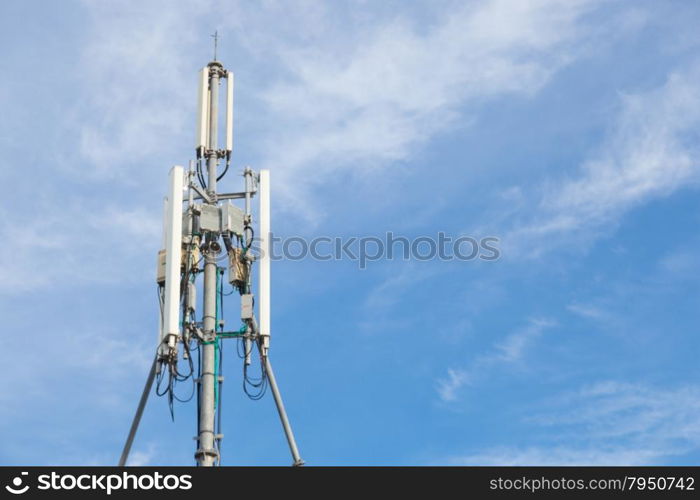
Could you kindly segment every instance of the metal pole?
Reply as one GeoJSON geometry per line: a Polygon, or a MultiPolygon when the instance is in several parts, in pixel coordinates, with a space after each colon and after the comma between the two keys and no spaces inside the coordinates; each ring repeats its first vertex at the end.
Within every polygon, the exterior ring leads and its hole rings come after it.
{"type": "MultiPolygon", "coordinates": [[[[253,173],[250,167],[246,167],[244,171],[245,191],[245,211],[246,223],[251,223],[251,205],[252,177],[253,173]]],[[[244,362],[246,366],[251,366],[251,354],[252,348],[250,339],[247,335],[244,339],[244,362]]],[[[248,232],[244,231],[245,235],[244,236],[245,239],[244,243],[248,248],[252,243],[248,236],[248,232]]],[[[247,279],[250,283],[250,263],[249,261],[245,264],[248,268],[247,279]]]]}
{"type": "Polygon", "coordinates": [[[268,355],[263,355],[263,349],[260,343],[258,343],[260,354],[264,361],[265,369],[270,386],[277,409],[293,459],[293,466],[303,466],[305,462],[301,459],[290,423],[289,422],[283,402],[268,355]]]}
{"type": "Polygon", "coordinates": [[[208,189],[215,201],[217,176],[218,154],[218,105],[219,83],[219,72],[223,70],[223,66],[219,63],[215,61],[209,64],[210,72],[210,102],[209,125],[209,138],[208,165],[208,189]]]}
{"type": "Polygon", "coordinates": [[[126,465],[127,459],[142,417],[143,412],[149,396],[156,373],[156,366],[158,362],[158,356],[156,355],[151,366],[134,418],[118,464],[121,467],[126,465]]]}
{"type": "MultiPolygon", "coordinates": [[[[216,257],[220,248],[218,242],[218,234],[211,233],[207,235],[205,246],[203,324],[204,341],[201,346],[202,350],[201,397],[199,412],[199,432],[198,439],[199,445],[194,457],[200,466],[213,466],[218,460],[218,453],[214,447],[215,435],[215,411],[214,384],[216,328],[216,276],[217,270],[216,257]]],[[[209,120],[209,141],[207,155],[208,183],[207,187],[211,200],[210,204],[216,205],[216,191],[218,155],[217,147],[218,120],[217,122],[219,73],[222,69],[222,65],[215,61],[208,65],[210,69],[209,82],[210,87],[209,120]]]]}

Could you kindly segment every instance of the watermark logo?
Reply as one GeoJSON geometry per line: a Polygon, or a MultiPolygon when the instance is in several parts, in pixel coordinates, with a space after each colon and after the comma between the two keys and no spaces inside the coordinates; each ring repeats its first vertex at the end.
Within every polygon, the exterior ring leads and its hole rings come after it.
{"type": "Polygon", "coordinates": [[[11,493],[17,495],[23,494],[29,490],[29,484],[22,487],[23,481],[22,476],[27,476],[29,472],[21,472],[21,475],[13,478],[12,482],[12,486],[8,485],[5,486],[6,490],[11,493]]]}
{"type": "MultiPolygon", "coordinates": [[[[299,261],[309,258],[318,261],[339,261],[344,260],[356,262],[360,270],[366,269],[370,263],[382,260],[392,261],[396,259],[422,261],[436,260],[445,261],[478,261],[493,262],[501,258],[500,239],[494,236],[476,237],[465,235],[451,236],[441,231],[434,235],[422,235],[412,238],[396,235],[391,231],[379,236],[318,236],[311,238],[296,236],[282,237],[273,233],[269,233],[269,258],[274,261],[280,260],[299,261]]],[[[253,254],[259,257],[265,253],[257,236],[252,241],[250,247],[253,254]]],[[[226,252],[220,247],[218,259],[223,260],[227,258],[226,252]]]]}
{"type": "Polygon", "coordinates": [[[192,486],[192,476],[188,474],[183,475],[171,474],[162,474],[158,472],[151,474],[133,474],[125,471],[119,474],[84,474],[80,475],[52,473],[38,476],[38,490],[80,490],[105,491],[108,496],[115,490],[190,490],[192,486]]]}
{"type": "MultiPolygon", "coordinates": [[[[103,491],[110,496],[114,491],[123,490],[137,491],[142,490],[159,490],[163,491],[182,490],[189,490],[193,487],[191,474],[163,474],[159,472],[147,473],[133,473],[125,471],[119,473],[105,474],[60,474],[55,472],[37,475],[33,491],[81,490],[86,491],[103,491]]],[[[21,472],[19,476],[13,478],[5,488],[8,492],[14,495],[22,495],[30,489],[28,477],[29,472],[21,472]]]]}

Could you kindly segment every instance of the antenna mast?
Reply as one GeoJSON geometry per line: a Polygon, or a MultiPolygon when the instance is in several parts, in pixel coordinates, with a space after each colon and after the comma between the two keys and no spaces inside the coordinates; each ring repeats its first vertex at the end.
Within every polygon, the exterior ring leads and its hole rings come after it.
{"type": "Polygon", "coordinates": [[[213,35],[209,35],[213,38],[214,38],[214,55],[213,60],[215,61],[217,60],[217,56],[218,36],[218,29],[213,35]]]}
{"type": "Polygon", "coordinates": [[[198,409],[197,447],[194,458],[200,466],[221,465],[222,375],[224,341],[231,339],[242,344],[244,352],[243,368],[245,393],[252,399],[261,399],[269,383],[295,466],[303,465],[269,359],[270,335],[270,176],[269,170],[253,171],[249,166],[244,169],[244,191],[219,194],[217,184],[229,170],[233,146],[233,99],[234,75],[217,60],[218,32],[214,32],[214,58],[199,74],[198,111],[195,143],[196,161],[191,161],[187,173],[180,165],[171,168],[169,192],[164,204],[164,249],[158,253],[157,279],[161,312],[157,352],[120,460],[120,465],[125,465],[149,393],[155,378],[157,395],[167,395],[172,416],[176,385],[191,377],[195,380],[198,409]],[[241,327],[233,330],[226,329],[223,318],[224,296],[224,274],[228,269],[228,281],[239,294],[241,327]],[[225,143],[221,149],[218,143],[219,88],[222,80],[226,80],[225,143]],[[255,256],[251,248],[254,234],[251,201],[257,194],[259,201],[259,225],[257,230],[260,253],[255,256]],[[259,380],[250,378],[247,371],[255,356],[259,359],[261,375],[259,380]],[[252,293],[252,268],[257,261],[259,266],[258,301],[252,293]],[[201,321],[197,321],[198,314],[197,293],[200,275],[203,300],[201,321]],[[244,200],[244,209],[239,208],[231,200],[244,200]],[[226,164],[219,174],[219,166],[223,160],[226,164]]]}

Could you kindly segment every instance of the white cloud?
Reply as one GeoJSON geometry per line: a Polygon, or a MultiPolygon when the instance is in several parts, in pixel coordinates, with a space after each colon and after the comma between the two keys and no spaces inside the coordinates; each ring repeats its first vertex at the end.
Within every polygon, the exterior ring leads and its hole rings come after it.
{"type": "Polygon", "coordinates": [[[502,341],[495,345],[495,354],[484,358],[485,361],[512,362],[519,360],[523,357],[525,349],[535,340],[540,337],[544,330],[555,325],[555,322],[549,319],[536,318],[531,320],[526,327],[511,334],[502,341]]]}
{"type": "Polygon", "coordinates": [[[587,465],[628,466],[652,464],[658,458],[658,454],[655,450],[642,448],[628,449],[622,449],[614,447],[576,448],[564,446],[556,447],[527,447],[521,448],[504,446],[491,449],[471,455],[449,457],[447,462],[453,465],[504,466],[578,466],[587,465]]]}
{"type": "MultiPolygon", "coordinates": [[[[286,200],[303,212],[299,194],[316,183],[326,183],[334,172],[351,172],[403,158],[463,114],[462,106],[509,94],[528,95],[540,89],[572,56],[585,33],[582,16],[600,2],[595,0],[510,2],[496,0],[478,5],[463,6],[422,25],[413,17],[393,15],[367,25],[361,15],[343,28],[347,43],[329,43],[338,39],[336,16],[325,5],[311,2],[298,9],[271,2],[259,10],[238,3],[227,7],[232,14],[219,19],[230,51],[234,38],[256,58],[256,43],[261,40],[272,64],[265,69],[273,76],[257,90],[247,87],[245,100],[259,104],[248,108],[261,115],[269,125],[260,133],[262,165],[275,167],[276,199],[286,200]],[[314,20],[315,28],[300,35],[293,22],[279,24],[274,35],[257,34],[247,44],[245,34],[278,20],[281,12],[287,21],[305,16],[314,20]],[[236,35],[226,39],[226,28],[237,27],[236,35]]],[[[76,146],[51,154],[68,178],[79,177],[84,188],[107,181],[132,191],[115,192],[113,206],[134,196],[159,197],[169,164],[186,162],[191,140],[196,76],[191,65],[199,48],[210,43],[196,28],[214,7],[212,2],[181,2],[174,8],[169,2],[130,2],[110,5],[99,2],[84,2],[87,20],[86,41],[80,53],[75,92],[80,99],[61,115],[66,121],[56,126],[67,138],[55,143],[76,146]]],[[[3,292],[31,290],[71,275],[75,280],[122,280],[130,276],[125,263],[114,266],[96,260],[96,254],[112,262],[141,237],[152,237],[151,225],[160,215],[152,211],[131,208],[85,217],[81,209],[66,210],[64,192],[52,186],[42,194],[47,206],[65,208],[45,219],[25,222],[12,255],[0,269],[3,292]],[[111,228],[100,227],[89,239],[80,237],[75,216],[94,228],[97,217],[105,217],[111,228]],[[60,255],[62,266],[45,265],[60,255]],[[89,253],[85,246],[91,246],[87,265],[79,258],[89,253]],[[47,271],[32,274],[32,265],[47,271]],[[80,268],[93,272],[71,273],[80,268]]],[[[85,191],[74,189],[75,196],[86,198],[85,191]]],[[[87,199],[77,199],[76,204],[87,205],[87,199]]],[[[8,226],[0,234],[14,233],[8,226]]]]}
{"type": "Polygon", "coordinates": [[[700,63],[696,63],[670,75],[663,86],[647,92],[622,95],[621,110],[609,135],[599,153],[583,164],[577,176],[549,182],[544,189],[544,195],[535,208],[535,216],[524,227],[514,230],[503,242],[517,248],[530,248],[532,253],[539,254],[558,241],[555,237],[576,234],[590,235],[595,230],[617,222],[627,211],[648,201],[668,195],[686,186],[696,186],[700,177],[700,157],[697,142],[700,123],[700,63]]]}
{"type": "Polygon", "coordinates": [[[156,455],[155,445],[151,444],[144,450],[134,450],[130,453],[128,462],[127,466],[141,467],[145,466],[152,465],[154,459],[156,455]]]}
{"type": "Polygon", "coordinates": [[[146,263],[151,266],[155,257],[143,255],[144,248],[152,248],[155,256],[156,247],[160,243],[161,219],[143,209],[127,208],[73,200],[63,200],[58,211],[49,203],[37,203],[34,211],[19,213],[0,218],[0,234],[13,245],[5,245],[0,252],[4,258],[0,259],[0,293],[20,293],[53,283],[62,282],[70,286],[87,283],[119,283],[135,278],[135,273],[123,271],[129,267],[134,271],[144,272],[146,263]]]}
{"type": "Polygon", "coordinates": [[[189,64],[191,54],[196,49],[195,38],[198,34],[193,23],[208,10],[209,2],[150,2],[128,1],[115,4],[100,2],[85,2],[88,30],[86,43],[81,55],[82,78],[80,82],[84,97],[72,116],[71,128],[79,131],[80,164],[70,167],[93,179],[117,179],[128,184],[138,184],[138,180],[155,178],[151,172],[167,170],[165,162],[172,159],[177,146],[184,141],[189,145],[193,142],[194,120],[193,116],[196,91],[196,76],[189,64]]]}
{"type": "Polygon", "coordinates": [[[508,94],[529,95],[539,90],[553,74],[577,54],[585,34],[583,15],[601,2],[545,0],[515,3],[497,0],[484,3],[463,5],[426,27],[414,21],[399,17],[368,29],[354,28],[353,46],[291,46],[278,48],[290,76],[264,91],[263,96],[273,120],[284,126],[270,134],[265,145],[270,154],[265,160],[267,165],[278,168],[279,184],[287,198],[303,209],[295,183],[283,182],[307,173],[308,182],[319,184],[340,171],[355,171],[406,158],[416,147],[464,116],[465,106],[508,94]]]}
{"type": "Polygon", "coordinates": [[[369,290],[364,301],[364,306],[368,313],[375,315],[385,312],[391,308],[400,301],[403,295],[410,291],[410,285],[420,280],[427,280],[439,273],[440,269],[435,268],[434,266],[418,265],[412,262],[399,261],[391,263],[387,268],[388,276],[379,283],[369,290]]]}
{"type": "Polygon", "coordinates": [[[573,303],[566,306],[567,310],[579,316],[590,319],[599,320],[605,319],[608,315],[605,311],[595,305],[578,303],[573,303]]]}
{"type": "Polygon", "coordinates": [[[694,446],[700,446],[700,425],[697,421],[697,415],[700,410],[700,387],[692,386],[659,389],[639,384],[633,384],[614,381],[605,381],[584,388],[572,395],[562,398],[562,408],[558,411],[533,417],[532,420],[543,425],[554,425],[585,426],[588,431],[588,437],[604,440],[615,438],[628,438],[649,443],[659,441],[670,444],[677,439],[690,441],[694,446]]]}
{"type": "Polygon", "coordinates": [[[0,236],[13,245],[4,245],[0,257],[0,294],[21,293],[54,284],[123,283],[152,270],[156,248],[160,241],[160,199],[165,190],[167,170],[177,156],[184,136],[191,144],[193,136],[190,115],[193,109],[196,91],[196,75],[188,64],[187,54],[194,50],[192,20],[207,12],[207,4],[200,2],[178,2],[177,8],[165,1],[149,2],[130,1],[113,4],[85,1],[84,41],[67,60],[77,59],[79,64],[63,63],[75,72],[65,74],[64,88],[71,89],[55,97],[61,111],[51,128],[64,139],[50,143],[53,147],[46,158],[35,158],[37,175],[17,179],[12,190],[33,200],[28,209],[17,209],[18,203],[3,204],[0,236]],[[142,199],[152,199],[153,203],[143,203],[142,199]]]}
{"type": "Polygon", "coordinates": [[[437,390],[442,401],[449,402],[457,400],[457,393],[465,384],[469,382],[469,374],[463,370],[453,369],[451,368],[447,370],[448,378],[440,381],[437,390]]]}
{"type": "Polygon", "coordinates": [[[465,369],[448,369],[448,378],[439,380],[437,384],[437,392],[441,399],[446,402],[457,401],[458,393],[464,386],[498,366],[515,363],[523,359],[526,353],[527,348],[548,329],[555,326],[556,322],[547,318],[535,318],[529,320],[526,326],[513,332],[500,341],[495,343],[490,352],[480,355],[465,369]]]}
{"type": "Polygon", "coordinates": [[[543,429],[548,433],[542,440],[546,444],[515,446],[498,446],[471,454],[449,458],[450,463],[470,465],[660,465],[670,458],[696,450],[700,447],[700,427],[697,416],[700,411],[700,387],[696,385],[660,388],[614,381],[604,381],[561,396],[556,400],[554,408],[527,418],[527,422],[538,427],[530,430],[530,434],[540,435],[538,430],[543,429]]]}
{"type": "Polygon", "coordinates": [[[696,240],[691,243],[691,248],[678,248],[671,251],[660,259],[659,266],[661,273],[676,280],[690,279],[694,279],[700,266],[700,259],[696,250],[699,241],[696,240]]]}

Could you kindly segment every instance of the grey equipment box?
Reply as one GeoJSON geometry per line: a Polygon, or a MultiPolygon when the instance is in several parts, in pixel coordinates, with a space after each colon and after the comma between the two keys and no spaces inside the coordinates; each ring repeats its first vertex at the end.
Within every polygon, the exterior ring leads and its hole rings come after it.
{"type": "Polygon", "coordinates": [[[220,206],[221,216],[221,232],[230,232],[243,237],[244,225],[244,213],[241,209],[229,202],[228,202],[220,206]]]}
{"type": "Polygon", "coordinates": [[[199,225],[201,231],[219,232],[221,227],[220,220],[220,216],[218,207],[214,205],[202,204],[200,207],[199,225]]]}
{"type": "Polygon", "coordinates": [[[250,294],[242,294],[241,297],[241,319],[244,320],[253,318],[253,296],[250,294]]]}

